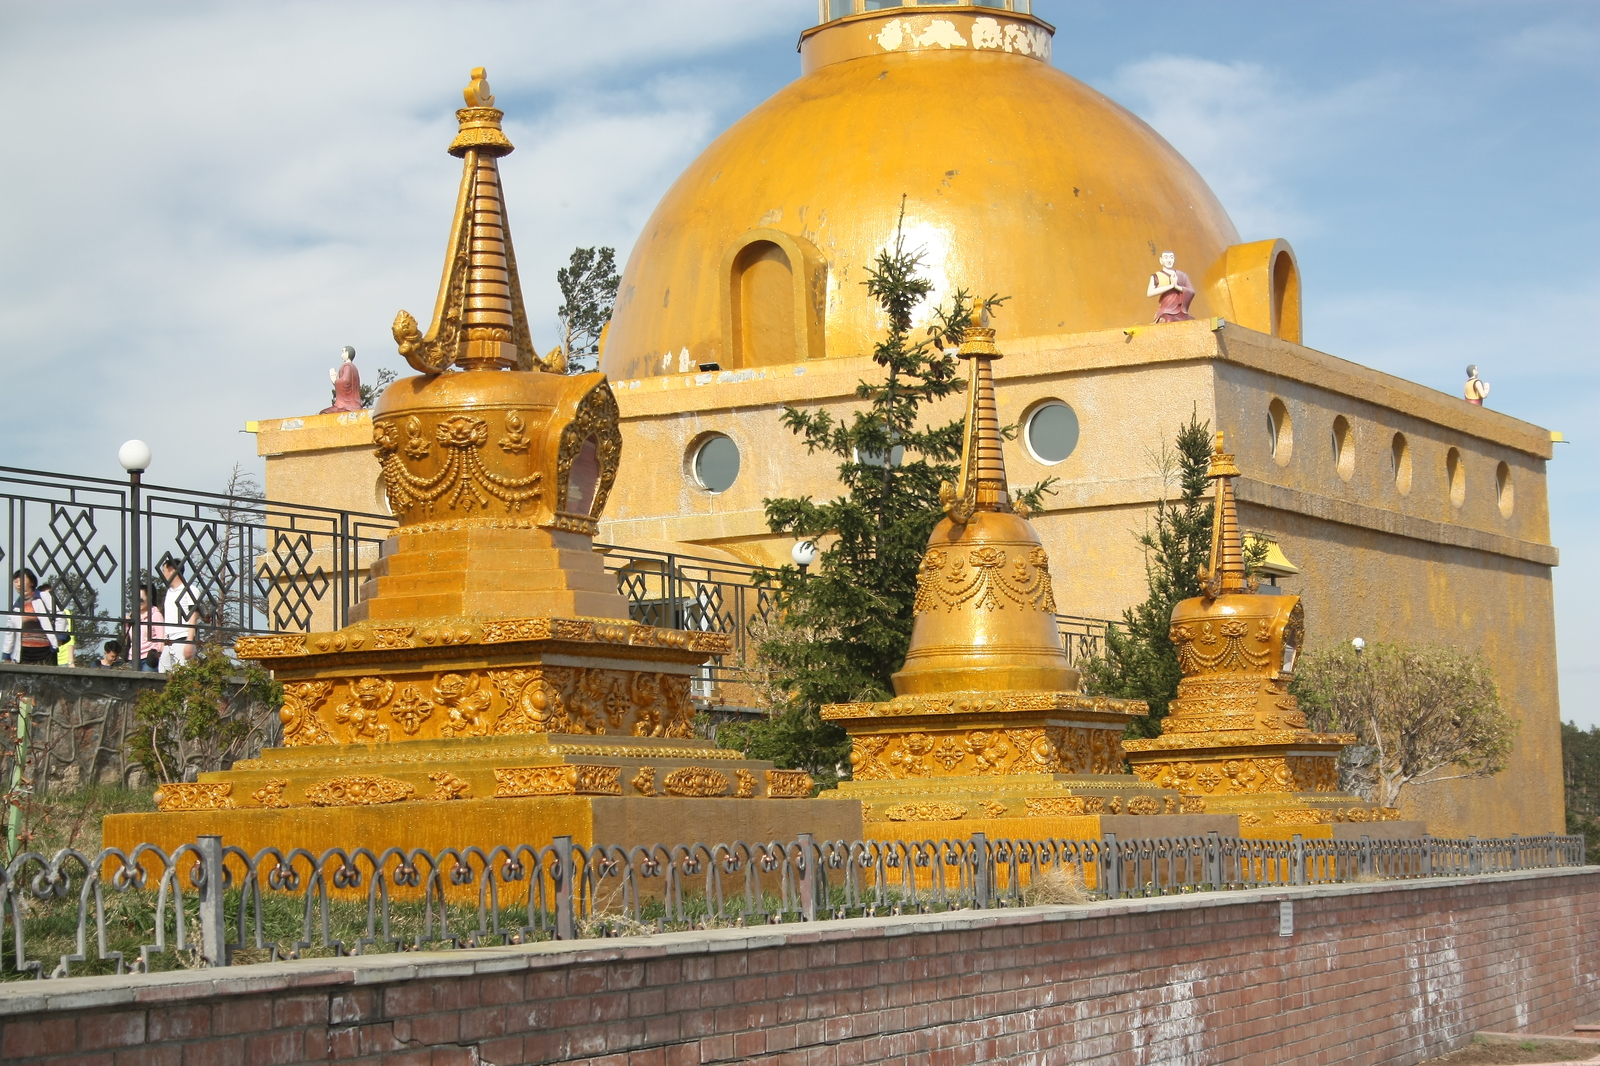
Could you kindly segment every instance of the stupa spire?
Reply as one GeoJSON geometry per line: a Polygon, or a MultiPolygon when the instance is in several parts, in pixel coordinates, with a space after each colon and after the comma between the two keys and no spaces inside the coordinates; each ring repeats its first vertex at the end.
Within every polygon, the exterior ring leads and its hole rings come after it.
{"type": "Polygon", "coordinates": [[[1217,482],[1211,550],[1208,564],[1199,574],[1204,595],[1211,600],[1228,593],[1248,593],[1256,591],[1247,574],[1232,480],[1240,474],[1233,455],[1224,451],[1225,441],[1223,432],[1219,431],[1215,436],[1208,477],[1217,482]]]}
{"type": "Polygon", "coordinates": [[[463,173],[442,280],[432,323],[424,335],[409,312],[399,312],[392,329],[401,354],[413,368],[424,374],[439,374],[453,365],[463,369],[508,369],[531,370],[538,366],[530,338],[496,160],[515,149],[500,127],[504,112],[497,109],[483,68],[475,68],[463,93],[466,105],[456,113],[460,129],[447,151],[463,161],[463,173]]]}
{"type": "Polygon", "coordinates": [[[941,486],[941,500],[950,519],[962,526],[978,511],[1012,513],[1002,449],[1002,441],[994,393],[992,361],[1002,357],[994,342],[995,330],[989,324],[988,306],[979,300],[974,309],[975,324],[965,328],[957,356],[971,361],[961,470],[957,484],[941,486]]]}

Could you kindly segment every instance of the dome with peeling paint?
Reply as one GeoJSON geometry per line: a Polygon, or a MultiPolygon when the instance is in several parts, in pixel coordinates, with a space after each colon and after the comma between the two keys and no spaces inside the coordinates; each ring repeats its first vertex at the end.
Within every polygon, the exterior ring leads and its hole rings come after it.
{"type": "Polygon", "coordinates": [[[1012,296],[996,322],[1000,340],[1132,326],[1152,322],[1157,305],[1145,292],[1161,251],[1172,250],[1199,290],[1191,310],[1195,316],[1230,315],[1228,251],[1239,238],[1223,207],[1193,168],[1160,135],[1124,108],[1049,64],[1051,26],[1021,12],[953,5],[854,14],[819,25],[801,37],[802,76],[723,133],[682,175],[659,204],[628,259],[600,366],[614,381],[688,372],[707,362],[729,370],[868,353],[885,326],[862,285],[877,254],[893,242],[904,196],[904,237],[935,286],[930,306],[959,289],[1012,296]]]}

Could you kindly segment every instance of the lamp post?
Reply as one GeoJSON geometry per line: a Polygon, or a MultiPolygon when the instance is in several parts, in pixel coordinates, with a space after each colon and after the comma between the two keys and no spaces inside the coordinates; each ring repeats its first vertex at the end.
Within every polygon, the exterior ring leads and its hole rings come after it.
{"type": "Polygon", "coordinates": [[[815,560],[818,553],[816,545],[811,540],[803,540],[795,543],[791,551],[791,558],[801,571],[802,579],[806,577],[808,568],[815,560]]]}
{"type": "Polygon", "coordinates": [[[1358,636],[1351,640],[1351,645],[1358,654],[1364,651],[1366,644],[1364,639],[1358,636]]]}
{"type": "Polygon", "coordinates": [[[124,443],[118,451],[119,462],[128,473],[130,486],[131,528],[130,540],[131,560],[129,571],[131,578],[130,634],[128,651],[130,664],[135,672],[142,671],[142,621],[138,602],[141,577],[140,559],[141,555],[140,520],[142,506],[141,495],[141,475],[148,467],[152,457],[151,450],[145,442],[135,439],[124,443]]]}

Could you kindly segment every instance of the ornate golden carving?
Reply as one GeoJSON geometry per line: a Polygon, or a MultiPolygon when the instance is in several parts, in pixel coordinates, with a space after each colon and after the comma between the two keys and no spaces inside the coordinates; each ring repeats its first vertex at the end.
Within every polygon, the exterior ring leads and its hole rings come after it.
{"type": "Polygon", "coordinates": [[[1122,807],[1122,798],[1119,796],[1113,796],[1106,799],[1105,804],[1105,810],[1114,815],[1121,813],[1122,807]]]}
{"type": "Polygon", "coordinates": [[[1203,814],[1206,810],[1206,801],[1203,797],[1195,796],[1181,796],[1179,802],[1179,811],[1184,814],[1203,814]]]}
{"type": "Polygon", "coordinates": [[[735,794],[737,798],[751,798],[755,796],[758,782],[754,774],[746,769],[736,769],[736,776],[737,786],[735,794]]]}
{"type": "Polygon", "coordinates": [[[961,553],[933,547],[925,553],[918,572],[914,611],[920,613],[942,607],[949,611],[971,600],[974,609],[994,610],[1005,608],[1004,600],[1020,607],[1054,613],[1056,608],[1046,554],[1041,548],[1032,548],[1026,556],[1009,560],[1005,549],[984,545],[961,553]]]}
{"type": "Polygon", "coordinates": [[[1007,808],[1005,804],[997,801],[990,800],[982,803],[981,806],[984,812],[991,818],[998,818],[1002,816],[1007,812],[1007,808]]]}
{"type": "MultiPolygon", "coordinates": [[[[1211,671],[1248,671],[1266,666],[1270,657],[1270,649],[1248,647],[1251,637],[1249,624],[1242,618],[1228,618],[1219,622],[1206,620],[1196,625],[1191,623],[1175,624],[1169,628],[1169,638],[1176,647],[1180,668],[1185,676],[1211,671]],[[1200,650],[1201,645],[1216,649],[1208,652],[1200,650]]],[[[1258,629],[1253,642],[1263,643],[1262,632],[1258,629]]]]}
{"type": "Polygon", "coordinates": [[[493,724],[496,735],[509,735],[565,731],[567,723],[563,702],[559,691],[547,682],[540,668],[522,669],[488,670],[488,675],[499,690],[508,706],[493,724]]]}
{"type": "MultiPolygon", "coordinates": [[[[522,477],[504,477],[487,470],[480,455],[490,435],[486,421],[461,413],[440,421],[434,428],[434,439],[446,454],[442,467],[430,476],[413,474],[392,447],[396,437],[391,428],[380,433],[378,426],[392,426],[392,421],[375,422],[374,430],[386,491],[393,511],[404,515],[420,505],[423,515],[431,517],[436,502],[449,509],[470,512],[473,508],[488,509],[491,498],[503,504],[508,512],[514,515],[526,504],[540,499],[543,474],[539,470],[522,477]]],[[[414,425],[418,417],[412,415],[406,428],[414,443],[421,438],[414,425]]]]}
{"type": "Polygon", "coordinates": [[[594,440],[598,472],[593,500],[586,515],[574,517],[594,518],[600,515],[613,484],[620,460],[621,449],[620,416],[614,395],[607,381],[602,380],[579,401],[574,417],[562,430],[557,457],[557,506],[553,509],[565,514],[572,499],[570,485],[571,468],[588,440],[594,440]]]}
{"type": "Polygon", "coordinates": [[[235,652],[241,659],[257,659],[277,657],[299,656],[307,654],[305,634],[273,634],[260,636],[241,636],[235,640],[235,652]]]}
{"type": "Polygon", "coordinates": [[[974,755],[974,771],[981,775],[992,775],[1003,774],[1006,768],[1005,763],[1014,750],[1003,732],[979,730],[968,734],[966,741],[967,749],[974,755]]]}
{"type": "Polygon", "coordinates": [[[352,743],[373,742],[388,742],[390,734],[389,726],[379,721],[379,711],[392,700],[395,689],[394,682],[378,676],[363,676],[349,683],[349,699],[334,710],[334,720],[347,728],[348,741],[352,743]]]}
{"type": "Polygon", "coordinates": [[[527,619],[489,620],[482,623],[482,643],[499,643],[529,640],[547,640],[551,634],[551,618],[529,618],[527,619]]]}
{"type": "Polygon", "coordinates": [[[441,676],[432,691],[433,698],[445,711],[445,719],[440,728],[440,734],[445,737],[470,736],[479,737],[488,735],[494,723],[494,716],[490,714],[493,698],[489,692],[481,690],[479,679],[472,674],[448,673],[441,676]]]}
{"type": "Polygon", "coordinates": [[[691,766],[677,769],[666,775],[663,781],[664,792],[669,795],[684,797],[707,797],[722,796],[727,793],[730,781],[723,773],[709,767],[691,766]]]}
{"type": "Polygon", "coordinates": [[[642,795],[656,795],[654,776],[656,772],[655,768],[651,766],[642,766],[631,780],[630,783],[636,791],[642,795]]]}
{"type": "Polygon", "coordinates": [[[433,712],[433,704],[423,696],[414,685],[407,685],[401,691],[390,712],[392,718],[400,724],[403,731],[408,735],[415,735],[423,721],[433,712]]]}
{"type": "Polygon", "coordinates": [[[1286,761],[1296,791],[1311,792],[1337,792],[1339,788],[1337,757],[1332,755],[1324,757],[1312,756],[1287,756],[1286,761]]]}
{"type": "Polygon", "coordinates": [[[1177,733],[1194,733],[1252,729],[1256,724],[1254,715],[1197,715],[1178,718],[1170,716],[1163,724],[1164,732],[1177,733]]]}
{"type": "Polygon", "coordinates": [[[767,797],[772,798],[810,798],[815,782],[810,775],[804,771],[794,770],[774,770],[765,771],[767,786],[767,797]]]}
{"type": "Polygon", "coordinates": [[[1026,815],[1030,817],[1053,817],[1082,815],[1086,813],[1085,797],[1041,797],[1041,798],[1025,798],[1026,815]]]}
{"type": "Polygon", "coordinates": [[[889,753],[887,760],[891,775],[897,778],[925,776],[931,771],[925,757],[934,749],[934,741],[927,734],[913,733],[896,739],[889,753]]]}
{"type": "Polygon", "coordinates": [[[415,787],[409,783],[374,775],[348,775],[321,782],[306,789],[305,798],[309,804],[320,807],[386,804],[407,801],[414,797],[415,787]]]}
{"type": "Polygon", "coordinates": [[[967,809],[957,804],[932,802],[922,803],[900,804],[888,807],[883,812],[886,819],[894,822],[917,821],[951,821],[965,818],[967,809]]]}
{"type": "Polygon", "coordinates": [[[506,412],[505,421],[506,434],[498,439],[498,446],[507,453],[522,453],[528,450],[532,442],[525,432],[526,425],[520,413],[514,410],[506,412]]]}
{"type": "Polygon", "coordinates": [[[621,766],[609,765],[568,764],[529,767],[495,768],[496,797],[516,797],[550,795],[622,795],[621,766]]]}
{"type": "Polygon", "coordinates": [[[1238,818],[1241,828],[1247,828],[1258,827],[1263,824],[1260,816],[1256,814],[1247,812],[1239,814],[1238,818]]]}
{"type": "Polygon", "coordinates": [[[159,811],[199,811],[233,809],[235,804],[231,797],[232,783],[184,783],[170,782],[161,785],[154,795],[159,811]]]}
{"type": "Polygon", "coordinates": [[[1159,799],[1149,796],[1138,796],[1128,800],[1126,806],[1127,814],[1144,816],[1159,815],[1162,811],[1162,804],[1159,799]]]}
{"type": "Polygon", "coordinates": [[[1061,735],[1062,730],[1049,730],[1042,728],[1007,729],[1007,737],[1018,753],[1017,759],[1010,765],[1009,773],[1034,773],[1051,774],[1057,771],[1059,764],[1058,741],[1051,734],[1061,735]]]}
{"type": "Polygon", "coordinates": [[[333,691],[333,683],[326,681],[287,682],[283,686],[283,703],[278,716],[284,727],[283,735],[285,745],[333,744],[334,739],[317,714],[317,710],[333,691]]]}
{"type": "Polygon", "coordinates": [[[1089,814],[1099,814],[1104,813],[1107,809],[1107,800],[1103,797],[1083,797],[1084,805],[1084,813],[1089,814]]]}
{"type": "Polygon", "coordinates": [[[292,805],[282,797],[288,783],[287,779],[279,778],[274,778],[266,781],[261,788],[252,792],[251,797],[257,806],[268,808],[287,808],[292,805]]]}
{"type": "Polygon", "coordinates": [[[415,642],[413,638],[414,626],[375,626],[371,629],[374,639],[374,647],[378,649],[400,649],[413,647],[415,642]]]}
{"type": "Polygon", "coordinates": [[[428,800],[446,801],[470,797],[470,785],[465,781],[448,771],[437,771],[428,774],[429,779],[433,781],[435,786],[434,791],[424,798],[428,800]]]}
{"type": "Polygon", "coordinates": [[[1298,809],[1280,809],[1273,812],[1274,821],[1280,825],[1315,825],[1324,824],[1332,820],[1332,812],[1318,809],[1302,808],[1298,809]]]}

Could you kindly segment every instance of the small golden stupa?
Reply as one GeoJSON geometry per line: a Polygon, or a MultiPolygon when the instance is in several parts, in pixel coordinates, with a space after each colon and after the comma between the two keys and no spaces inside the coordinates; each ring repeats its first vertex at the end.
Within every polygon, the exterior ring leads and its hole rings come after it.
{"type": "Polygon", "coordinates": [[[1173,610],[1170,633],[1184,678],[1158,738],[1125,741],[1128,760],[1142,781],[1176,790],[1209,813],[1237,814],[1242,835],[1267,837],[1301,835],[1332,838],[1335,824],[1398,819],[1397,809],[1378,807],[1338,790],[1340,752],[1356,735],[1313,733],[1288,688],[1297,655],[1304,642],[1303,608],[1297,595],[1260,593],[1257,578],[1248,574],[1232,483],[1239,471],[1218,432],[1208,476],[1217,482],[1210,559],[1200,574],[1203,595],[1179,602],[1173,610]]]}
{"type": "Polygon", "coordinates": [[[730,651],[726,635],[637,625],[591,542],[622,454],[617,405],[603,373],[567,375],[559,355],[534,358],[496,162],[512,150],[481,69],[474,70],[451,151],[465,165],[434,321],[425,335],[404,311],[392,328],[401,353],[418,373],[386,389],[373,414],[373,437],[389,502],[398,519],[347,626],[335,632],[242,637],[236,652],[269,666],[284,686],[283,746],[193,782],[161,785],[157,813],[107,818],[107,846],[176,845],[206,831],[242,847],[441,847],[496,843],[538,843],[562,833],[583,844],[792,839],[799,832],[854,839],[861,833],[858,812],[811,799],[812,779],[693,738],[691,678],[711,655],[730,651]]]}
{"type": "Polygon", "coordinates": [[[971,362],[960,483],[942,487],[946,516],[935,526],[919,570],[912,639],[904,666],[893,678],[896,697],[886,702],[825,705],[822,718],[839,723],[852,738],[852,779],[822,797],[860,801],[868,837],[909,839],[961,835],[980,830],[1007,837],[1099,837],[1103,818],[1194,813],[1203,803],[1124,773],[1122,737],[1129,720],[1149,712],[1145,703],[1088,696],[1079,692],[1079,674],[1067,661],[1058,627],[1048,558],[1031,523],[1010,499],[994,396],[992,361],[1000,357],[984,308],[980,324],[967,328],[958,354],[971,362]]]}

